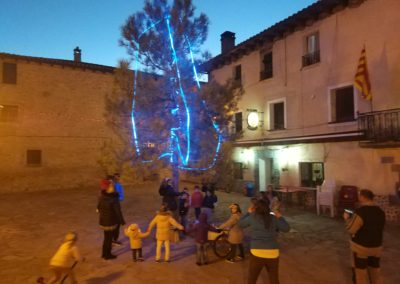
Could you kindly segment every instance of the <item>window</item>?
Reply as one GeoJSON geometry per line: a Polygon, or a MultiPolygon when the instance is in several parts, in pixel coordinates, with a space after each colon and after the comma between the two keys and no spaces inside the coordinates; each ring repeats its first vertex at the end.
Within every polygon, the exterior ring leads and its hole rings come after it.
{"type": "Polygon", "coordinates": [[[346,122],[355,120],[355,113],[354,94],[354,90],[353,86],[347,86],[331,90],[330,98],[331,106],[331,122],[346,122]]]}
{"type": "Polygon", "coordinates": [[[302,65],[303,67],[311,65],[320,62],[320,58],[319,39],[319,35],[317,32],[306,37],[305,44],[305,54],[302,58],[302,65]]]}
{"type": "Polygon", "coordinates": [[[238,162],[234,162],[234,178],[237,179],[243,179],[243,163],[238,162]]]}
{"type": "Polygon", "coordinates": [[[237,81],[241,81],[242,77],[241,79],[242,75],[241,70],[241,65],[237,65],[236,67],[235,65],[234,72],[234,80],[237,81]]]}
{"type": "Polygon", "coordinates": [[[42,151],[40,150],[27,150],[27,165],[30,166],[40,166],[42,161],[42,151]]]}
{"type": "Polygon", "coordinates": [[[269,130],[281,130],[285,129],[285,101],[279,100],[281,101],[271,102],[269,104],[269,130]]]}
{"type": "Polygon", "coordinates": [[[0,122],[13,122],[17,121],[18,115],[18,106],[10,105],[0,105],[0,122]]]}
{"type": "Polygon", "coordinates": [[[260,80],[269,79],[267,78],[272,78],[273,74],[273,67],[272,52],[267,52],[269,53],[264,54],[262,58],[262,65],[260,75],[260,80]]]}
{"type": "Polygon", "coordinates": [[[14,63],[10,63],[4,62],[3,65],[3,83],[10,84],[16,84],[17,80],[17,65],[14,63]]]}
{"type": "Polygon", "coordinates": [[[235,121],[235,133],[241,132],[243,129],[243,121],[242,112],[239,112],[235,114],[234,123],[235,121]]]}
{"type": "Polygon", "coordinates": [[[324,179],[324,164],[319,162],[299,162],[300,172],[301,186],[308,187],[314,187],[318,186],[322,184],[324,179]]]}

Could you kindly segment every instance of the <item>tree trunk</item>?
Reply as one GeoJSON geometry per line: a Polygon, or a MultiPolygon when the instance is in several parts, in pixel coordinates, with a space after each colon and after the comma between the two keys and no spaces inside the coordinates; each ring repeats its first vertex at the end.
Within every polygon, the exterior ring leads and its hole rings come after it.
{"type": "Polygon", "coordinates": [[[179,192],[179,188],[180,176],[179,169],[177,164],[173,164],[172,167],[172,176],[173,184],[175,191],[179,192]]]}
{"type": "Polygon", "coordinates": [[[173,153],[173,157],[171,165],[172,167],[172,181],[174,189],[179,192],[179,170],[178,165],[179,167],[179,163],[178,158],[179,160],[178,154],[175,150],[173,153]]]}

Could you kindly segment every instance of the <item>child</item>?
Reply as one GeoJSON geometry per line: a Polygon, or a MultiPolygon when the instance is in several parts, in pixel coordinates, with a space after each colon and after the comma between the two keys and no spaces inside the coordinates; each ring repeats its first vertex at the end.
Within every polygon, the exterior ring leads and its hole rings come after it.
{"type": "Polygon", "coordinates": [[[167,210],[167,206],[164,202],[154,218],[150,223],[148,228],[147,233],[150,233],[155,226],[157,227],[156,232],[157,247],[156,248],[156,262],[161,262],[161,248],[164,243],[165,249],[165,262],[169,262],[170,254],[170,226],[172,225],[180,230],[184,230],[184,227],[177,222],[172,216],[171,212],[167,210]]]}
{"type": "Polygon", "coordinates": [[[229,206],[229,208],[231,211],[231,215],[229,219],[218,227],[220,229],[229,229],[228,240],[231,246],[231,250],[226,259],[227,262],[232,263],[236,260],[243,260],[244,256],[244,251],[242,242],[244,237],[244,233],[242,228],[237,224],[241,217],[241,210],[239,204],[234,203],[229,206]],[[239,249],[239,256],[236,257],[236,250],[237,246],[239,249]]]}
{"type": "Polygon", "coordinates": [[[179,209],[180,223],[184,226],[182,227],[186,227],[187,223],[187,216],[190,204],[190,196],[187,188],[185,187],[181,193],[179,199],[179,209]]]}
{"type": "Polygon", "coordinates": [[[203,201],[203,196],[198,185],[197,184],[194,188],[194,191],[191,196],[191,205],[194,209],[195,211],[195,215],[197,221],[198,219],[200,214],[203,201]]]}
{"type": "Polygon", "coordinates": [[[197,251],[196,252],[196,264],[199,265],[208,264],[208,259],[207,250],[209,245],[208,238],[208,231],[220,232],[219,231],[219,230],[208,224],[207,219],[207,215],[203,213],[202,212],[199,216],[199,222],[187,231],[189,232],[194,232],[195,234],[195,239],[197,251]]]}
{"type": "Polygon", "coordinates": [[[64,241],[50,261],[50,268],[55,275],[49,280],[49,284],[58,282],[63,274],[67,274],[70,278],[71,283],[77,283],[75,276],[71,268],[74,262],[79,262],[85,260],[81,256],[77,247],[75,244],[77,240],[77,234],[73,232],[69,232],[65,237],[64,241]]]}
{"type": "Polygon", "coordinates": [[[150,234],[148,232],[144,233],[142,233],[138,225],[136,224],[132,224],[127,228],[126,228],[124,232],[126,236],[128,236],[130,240],[130,244],[132,252],[132,258],[134,262],[138,261],[141,262],[145,260],[142,256],[142,241],[141,239],[146,237],[150,234]]]}

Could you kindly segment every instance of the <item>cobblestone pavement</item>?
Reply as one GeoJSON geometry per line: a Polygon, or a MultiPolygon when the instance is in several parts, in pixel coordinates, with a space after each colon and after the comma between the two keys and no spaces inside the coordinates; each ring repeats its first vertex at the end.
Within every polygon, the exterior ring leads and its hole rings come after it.
{"type": "MultiPolygon", "coordinates": [[[[155,243],[152,237],[145,239],[143,247],[145,262],[139,263],[132,263],[128,239],[122,238],[123,246],[112,251],[119,256],[116,260],[106,261],[100,258],[103,233],[98,227],[98,217],[95,211],[98,194],[97,189],[81,189],[65,191],[16,193],[0,195],[0,236],[1,240],[0,259],[0,283],[35,283],[38,276],[49,277],[48,262],[60,244],[66,232],[70,230],[76,231],[79,236],[78,245],[87,261],[78,265],[75,269],[79,283],[97,284],[108,283],[193,283],[246,283],[248,260],[231,264],[222,261],[210,252],[211,264],[204,266],[195,266],[195,247],[193,239],[188,237],[179,243],[171,246],[172,263],[154,263],[155,243]]],[[[348,236],[344,230],[343,223],[340,219],[332,219],[327,216],[318,216],[312,211],[306,211],[295,208],[285,208],[284,213],[293,230],[279,237],[281,246],[280,273],[281,283],[319,283],[324,284],[351,283],[351,272],[349,266],[348,236]]],[[[122,205],[127,223],[138,222],[144,231],[160,204],[157,183],[135,187],[125,187],[126,198],[122,205]]],[[[400,283],[400,274],[397,270],[400,259],[400,225],[390,223],[385,229],[385,249],[382,259],[382,270],[386,284],[400,283]]],[[[229,216],[228,203],[237,202],[246,210],[250,199],[236,193],[217,192],[219,200],[213,221],[217,224],[229,216]]],[[[257,283],[268,283],[266,271],[263,271],[257,283]]]]}

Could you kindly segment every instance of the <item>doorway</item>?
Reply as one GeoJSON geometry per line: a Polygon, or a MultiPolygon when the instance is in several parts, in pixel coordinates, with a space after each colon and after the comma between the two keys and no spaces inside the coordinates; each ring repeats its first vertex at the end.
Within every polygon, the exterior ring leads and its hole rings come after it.
{"type": "Polygon", "coordinates": [[[314,188],[322,184],[322,183],[324,179],[324,164],[320,162],[300,162],[299,165],[300,170],[300,174],[301,186],[306,187],[314,187],[314,188]]]}
{"type": "Polygon", "coordinates": [[[271,184],[272,178],[271,179],[272,171],[272,161],[274,161],[270,158],[263,158],[258,160],[259,170],[259,190],[261,191],[265,191],[267,187],[268,184],[271,184]]]}

